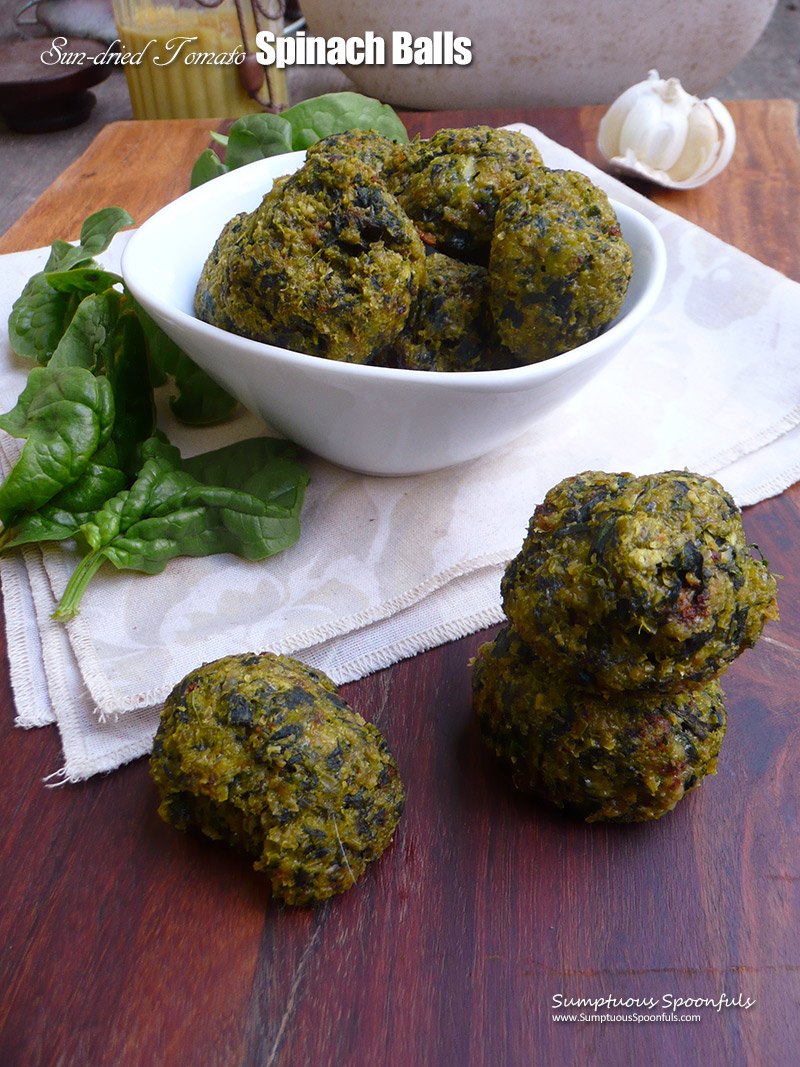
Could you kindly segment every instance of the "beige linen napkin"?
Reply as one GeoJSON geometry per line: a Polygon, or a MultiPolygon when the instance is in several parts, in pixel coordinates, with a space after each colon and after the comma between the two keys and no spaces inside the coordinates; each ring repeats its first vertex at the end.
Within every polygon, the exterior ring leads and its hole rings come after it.
{"type": "MultiPolygon", "coordinates": [[[[272,559],[253,564],[228,556],[175,560],[157,577],[102,568],[85,594],[80,615],[65,626],[49,618],[79,556],[71,545],[29,549],[0,560],[11,672],[20,726],[57,722],[64,748],[64,766],[54,777],[74,782],[148,752],[162,703],[172,686],[193,667],[224,654],[264,649],[291,654],[326,671],[340,684],[501,620],[500,579],[504,565],[519,549],[531,512],[549,487],[569,474],[591,468],[641,473],[684,467],[718,477],[742,506],[781,492],[800,475],[800,286],[632,191],[531,128],[520,127],[533,136],[548,164],[582,170],[614,197],[637,208],[655,222],[665,239],[669,263],[666,285],[655,311],[614,362],[581,392],[505,448],[469,464],[417,477],[385,479],[353,474],[309,456],[312,474],[299,543],[272,559]]],[[[186,455],[265,430],[248,414],[217,430],[190,431],[171,422],[164,410],[163,426],[186,455]]],[[[43,264],[46,249],[0,257],[0,323],[29,275],[43,264]]],[[[21,392],[29,366],[10,352],[5,335],[0,342],[0,391],[6,411],[21,392]]],[[[19,445],[4,435],[0,441],[0,462],[7,471],[19,445]]],[[[125,238],[122,234],[103,259],[113,269],[125,238]]]]}

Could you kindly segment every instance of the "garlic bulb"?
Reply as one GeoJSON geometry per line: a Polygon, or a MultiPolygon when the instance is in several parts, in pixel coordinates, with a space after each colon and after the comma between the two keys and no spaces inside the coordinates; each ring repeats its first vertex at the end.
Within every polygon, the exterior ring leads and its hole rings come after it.
{"type": "Polygon", "coordinates": [[[629,88],[612,104],[600,123],[598,141],[599,150],[614,167],[671,188],[689,189],[703,184],[722,171],[731,158],[735,144],[735,127],[731,115],[721,102],[714,97],[701,100],[685,91],[677,78],[661,79],[656,70],[650,70],[648,79],[629,88]]]}

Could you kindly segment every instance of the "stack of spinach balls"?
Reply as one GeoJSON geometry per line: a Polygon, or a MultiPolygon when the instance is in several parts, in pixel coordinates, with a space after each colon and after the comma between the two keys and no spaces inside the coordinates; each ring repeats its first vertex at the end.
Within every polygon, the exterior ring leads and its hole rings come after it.
{"type": "Polygon", "coordinates": [[[765,561],[751,552],[735,502],[715,480],[684,471],[670,471],[648,476],[586,472],[566,479],[549,491],[532,516],[522,550],[509,565],[501,583],[508,623],[495,640],[481,647],[473,667],[474,706],[484,741],[510,765],[515,785],[587,819],[627,822],[660,818],[714,769],[726,727],[724,697],[718,678],[735,657],[756,642],[766,621],[777,618],[774,580],[765,561]]]}
{"type": "Polygon", "coordinates": [[[608,197],[581,173],[546,168],[534,143],[521,132],[480,126],[441,130],[432,137],[397,145],[374,131],[353,130],[329,136],[312,145],[301,169],[276,181],[255,211],[238,215],[225,226],[205,264],[194,296],[197,317],[228,331],[328,359],[404,369],[447,372],[504,369],[544,360],[586,342],[601,332],[619,312],[630,280],[633,260],[608,197]]]}

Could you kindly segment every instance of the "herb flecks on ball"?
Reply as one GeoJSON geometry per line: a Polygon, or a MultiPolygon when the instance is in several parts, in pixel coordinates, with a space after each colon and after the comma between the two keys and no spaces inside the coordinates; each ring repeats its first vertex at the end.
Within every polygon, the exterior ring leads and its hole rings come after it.
{"type": "Polygon", "coordinates": [[[644,476],[587,472],[566,479],[549,491],[534,513],[520,553],[510,564],[502,581],[505,612],[522,638],[542,656],[573,672],[581,684],[613,690],[650,689],[667,692],[704,683],[714,677],[758,639],[766,621],[777,618],[776,585],[766,563],[748,545],[740,513],[732,498],[716,480],[682,470],[644,476]]]}
{"type": "Polygon", "coordinates": [[[354,155],[327,157],[318,153],[293,175],[277,181],[255,212],[239,216],[225,227],[202,270],[195,296],[196,315],[214,325],[249,338],[325,358],[364,364],[371,362],[376,352],[394,340],[402,329],[426,270],[424,246],[412,223],[372,168],[354,155]]]}
{"type": "Polygon", "coordinates": [[[480,648],[474,667],[474,706],[484,742],[509,766],[516,787],[591,821],[633,822],[657,819],[669,811],[708,774],[713,774],[726,727],[724,696],[716,680],[699,690],[674,694],[636,693],[609,695],[577,688],[571,680],[537,657],[509,626],[496,639],[480,648]]]}
{"type": "Polygon", "coordinates": [[[585,343],[599,334],[620,311],[632,274],[632,254],[607,195],[581,173],[540,168],[502,200],[496,215],[489,261],[492,310],[500,340],[520,358],[529,363],[544,360],[585,343]]]}

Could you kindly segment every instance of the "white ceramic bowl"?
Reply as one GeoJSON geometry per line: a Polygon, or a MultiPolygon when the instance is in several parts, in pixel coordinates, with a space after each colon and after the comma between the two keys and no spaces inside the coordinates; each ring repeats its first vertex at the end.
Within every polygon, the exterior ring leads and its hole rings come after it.
{"type": "Polygon", "coordinates": [[[407,475],[438,469],[483,455],[520,435],[535,419],[575,393],[610,361],[650,312],[663,284],[667,262],[663,242],[654,226],[638,212],[616,202],[614,206],[633,255],[633,277],[620,315],[602,335],[575,349],[543,362],[511,370],[447,373],[378,368],[327,360],[239,337],[197,319],[193,311],[193,297],[202,266],[224,224],[237,212],[254,210],[275,178],[300,166],[304,153],[293,153],[253,163],[211,181],[175,200],[146,221],[128,242],[121,262],[126,285],[166,333],[191,357],[244,404],[286,437],[334,463],[360,472],[381,475],[407,475]]]}

